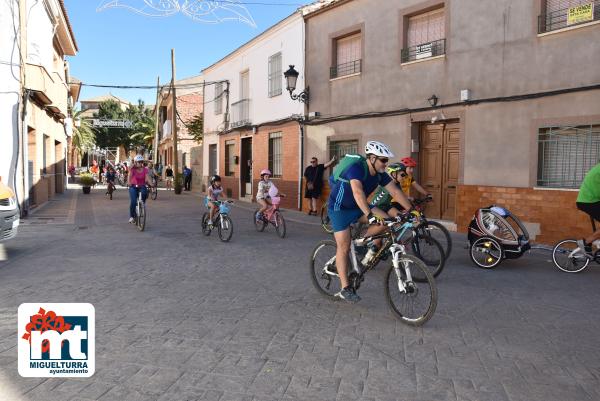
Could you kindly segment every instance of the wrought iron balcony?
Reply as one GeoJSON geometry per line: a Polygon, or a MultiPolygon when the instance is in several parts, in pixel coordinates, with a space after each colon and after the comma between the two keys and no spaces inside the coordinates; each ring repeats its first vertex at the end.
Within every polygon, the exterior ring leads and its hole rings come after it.
{"type": "Polygon", "coordinates": [[[335,66],[330,68],[330,77],[331,79],[359,73],[361,72],[362,63],[361,59],[357,60],[335,66]]]}
{"type": "Polygon", "coordinates": [[[250,114],[250,99],[244,99],[232,104],[231,128],[234,128],[252,124],[251,123],[250,114]]]}
{"type": "Polygon", "coordinates": [[[590,2],[584,6],[590,6],[589,14],[583,9],[584,12],[578,15],[573,15],[569,18],[569,9],[575,9],[576,7],[567,8],[549,13],[542,14],[538,18],[538,33],[540,34],[549,32],[569,27],[600,20],[600,0],[596,0],[594,1],[590,0],[590,2]]]}
{"type": "Polygon", "coordinates": [[[445,54],[446,46],[446,39],[442,39],[402,49],[401,54],[401,62],[404,63],[439,56],[445,54]]]}

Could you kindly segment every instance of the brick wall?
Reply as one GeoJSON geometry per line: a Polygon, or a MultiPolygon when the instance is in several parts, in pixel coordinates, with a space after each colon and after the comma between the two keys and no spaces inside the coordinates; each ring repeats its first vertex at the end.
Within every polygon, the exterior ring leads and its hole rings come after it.
{"type": "Polygon", "coordinates": [[[507,208],[523,222],[539,224],[539,234],[534,242],[551,245],[566,237],[579,238],[591,232],[591,226],[588,215],[578,210],[576,206],[577,191],[543,190],[528,188],[516,188],[460,185],[457,191],[457,224],[459,232],[466,232],[475,211],[479,208],[488,206],[492,204],[496,204],[507,208]]]}
{"type": "Polygon", "coordinates": [[[269,133],[282,132],[282,152],[283,165],[282,177],[272,179],[280,191],[288,196],[281,203],[282,208],[297,209],[298,199],[298,170],[299,164],[298,160],[299,144],[298,132],[299,128],[296,121],[276,126],[265,126],[258,128],[256,134],[252,134],[251,130],[236,131],[219,136],[220,155],[219,164],[224,189],[231,188],[234,198],[239,198],[240,165],[235,165],[233,176],[225,177],[225,141],[235,141],[234,155],[238,156],[241,164],[241,138],[252,135],[253,174],[253,193],[255,197],[261,170],[269,166],[269,133]]]}

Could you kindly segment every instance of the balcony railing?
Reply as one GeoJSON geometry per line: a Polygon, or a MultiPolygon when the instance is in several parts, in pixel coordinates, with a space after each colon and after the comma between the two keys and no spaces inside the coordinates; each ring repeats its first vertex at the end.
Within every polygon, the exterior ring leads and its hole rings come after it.
{"type": "Polygon", "coordinates": [[[444,55],[446,50],[446,39],[442,39],[402,49],[401,56],[401,62],[404,63],[439,56],[444,55]]]}
{"type": "Polygon", "coordinates": [[[362,65],[362,59],[357,60],[335,66],[330,68],[330,77],[331,79],[345,76],[360,73],[362,65]]]}
{"type": "Polygon", "coordinates": [[[232,104],[232,112],[231,127],[234,128],[252,124],[251,123],[250,116],[250,99],[244,99],[232,104]]]}
{"type": "Polygon", "coordinates": [[[540,34],[549,32],[569,27],[600,20],[600,0],[596,0],[582,6],[588,6],[592,9],[579,8],[580,13],[574,14],[569,18],[569,9],[574,9],[577,7],[568,8],[548,13],[543,14],[538,17],[538,33],[540,34]]]}

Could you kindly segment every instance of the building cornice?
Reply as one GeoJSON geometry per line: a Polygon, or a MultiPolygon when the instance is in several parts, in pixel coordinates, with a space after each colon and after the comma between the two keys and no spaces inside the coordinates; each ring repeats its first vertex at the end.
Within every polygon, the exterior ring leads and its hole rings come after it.
{"type": "MultiPolygon", "coordinates": [[[[323,6],[312,11],[306,12],[308,13],[303,14],[304,19],[306,20],[313,17],[338,7],[354,0],[333,0],[328,4],[323,6]]],[[[310,7],[310,5],[305,7],[306,8],[310,7]]]]}

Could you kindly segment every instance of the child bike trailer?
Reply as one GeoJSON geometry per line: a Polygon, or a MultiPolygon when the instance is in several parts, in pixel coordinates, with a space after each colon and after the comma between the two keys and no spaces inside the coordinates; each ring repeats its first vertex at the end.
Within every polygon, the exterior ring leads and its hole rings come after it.
{"type": "Polygon", "coordinates": [[[504,259],[511,259],[520,257],[525,252],[531,248],[529,241],[529,235],[525,227],[519,219],[505,208],[494,205],[484,208],[478,209],[468,228],[468,239],[470,247],[470,255],[471,259],[478,267],[488,269],[494,268],[504,259]]]}

